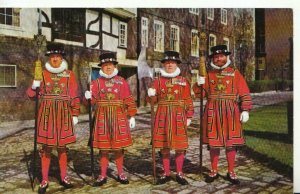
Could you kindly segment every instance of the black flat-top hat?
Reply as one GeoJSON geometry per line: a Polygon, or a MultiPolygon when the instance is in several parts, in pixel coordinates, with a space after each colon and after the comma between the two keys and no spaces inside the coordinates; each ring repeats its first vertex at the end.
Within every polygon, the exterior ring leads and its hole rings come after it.
{"type": "Polygon", "coordinates": [[[100,63],[97,65],[101,67],[102,64],[107,63],[113,63],[114,65],[118,64],[118,61],[116,59],[116,54],[112,52],[107,52],[100,54],[99,58],[100,62],[100,63]]]}
{"type": "Polygon", "coordinates": [[[211,47],[211,54],[209,56],[211,59],[214,55],[218,54],[222,54],[226,55],[226,56],[231,54],[231,52],[227,50],[227,46],[225,45],[216,45],[218,46],[211,47]]]}
{"type": "Polygon", "coordinates": [[[51,55],[52,54],[61,54],[63,56],[65,55],[64,44],[60,43],[53,42],[48,44],[47,45],[47,50],[45,54],[47,56],[51,55]]]}
{"type": "Polygon", "coordinates": [[[179,58],[179,53],[175,51],[165,51],[164,53],[164,57],[165,58],[161,59],[161,63],[163,63],[168,60],[172,60],[177,62],[179,64],[181,63],[180,56],[179,58]]]}

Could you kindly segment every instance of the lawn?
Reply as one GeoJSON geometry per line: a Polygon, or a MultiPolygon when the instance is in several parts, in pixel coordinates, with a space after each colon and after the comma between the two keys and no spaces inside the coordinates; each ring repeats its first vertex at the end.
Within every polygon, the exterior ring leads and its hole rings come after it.
{"type": "Polygon", "coordinates": [[[259,154],[259,156],[265,156],[269,160],[274,161],[278,164],[292,168],[293,168],[293,146],[292,139],[288,136],[287,113],[287,107],[285,102],[280,104],[274,105],[255,109],[251,111],[249,121],[245,124],[243,126],[246,139],[246,144],[248,148],[259,154]]]}

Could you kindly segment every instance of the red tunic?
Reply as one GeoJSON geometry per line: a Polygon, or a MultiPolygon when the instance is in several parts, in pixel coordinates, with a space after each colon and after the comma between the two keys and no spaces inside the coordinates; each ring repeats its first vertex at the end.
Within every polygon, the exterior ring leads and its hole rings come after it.
{"type": "MultiPolygon", "coordinates": [[[[61,147],[76,141],[72,116],[78,116],[80,111],[80,100],[77,94],[77,85],[75,76],[73,72],[69,70],[57,74],[44,70],[43,73],[43,79],[41,83],[40,90],[40,103],[38,113],[38,125],[37,142],[43,144],[50,146],[57,146],[61,147]]],[[[36,92],[29,87],[27,91],[27,95],[31,98],[34,97],[36,92]]]]}
{"type": "Polygon", "coordinates": [[[132,140],[127,116],[131,117],[135,115],[137,111],[134,99],[130,92],[129,86],[123,77],[117,76],[112,77],[114,78],[108,79],[102,77],[95,80],[91,82],[92,88],[92,104],[96,104],[94,127],[93,142],[93,147],[101,149],[121,149],[128,146],[132,145],[132,140]]]}
{"type": "Polygon", "coordinates": [[[155,100],[158,104],[155,118],[154,127],[154,134],[153,139],[154,147],[157,148],[184,149],[188,149],[187,122],[187,118],[191,119],[194,113],[193,105],[191,97],[190,86],[188,82],[183,76],[177,76],[173,78],[160,77],[154,80],[152,88],[156,89],[156,100],[155,100]]]}
{"type": "MultiPolygon", "coordinates": [[[[213,70],[209,71],[204,84],[203,87],[205,91],[204,94],[207,98],[207,103],[205,107],[203,118],[203,143],[208,144],[211,146],[220,147],[227,147],[239,145],[243,145],[245,142],[243,135],[240,119],[240,109],[242,110],[249,111],[252,107],[251,98],[247,84],[243,77],[238,70],[228,67],[221,71],[219,70],[213,70]]],[[[200,97],[200,87],[196,84],[192,87],[197,97],[200,97]]]]}

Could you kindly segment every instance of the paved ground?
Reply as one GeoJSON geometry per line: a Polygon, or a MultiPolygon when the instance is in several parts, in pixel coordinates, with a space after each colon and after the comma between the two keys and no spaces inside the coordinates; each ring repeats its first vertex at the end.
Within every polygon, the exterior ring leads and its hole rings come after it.
{"type": "MultiPolygon", "coordinates": [[[[50,170],[50,186],[47,193],[130,193],[178,193],[182,194],[191,193],[293,193],[293,182],[289,177],[279,174],[264,164],[257,163],[255,159],[247,157],[241,153],[238,154],[236,171],[241,181],[240,186],[234,186],[224,179],[227,171],[227,165],[224,150],[222,150],[219,165],[219,171],[222,176],[216,181],[210,184],[204,183],[204,176],[199,174],[199,138],[197,134],[199,124],[199,120],[195,118],[189,130],[190,141],[190,146],[187,153],[184,165],[184,169],[187,179],[191,183],[187,186],[182,186],[173,181],[163,185],[153,185],[151,157],[151,148],[149,144],[150,138],[150,114],[139,114],[136,118],[137,124],[136,128],[132,132],[134,141],[134,145],[126,150],[125,163],[125,171],[128,176],[130,181],[130,185],[121,185],[115,180],[116,176],[116,169],[112,155],[109,165],[108,178],[108,183],[100,188],[95,188],[91,186],[92,182],[90,167],[89,149],[87,145],[89,131],[86,115],[80,117],[81,122],[76,127],[77,139],[77,143],[70,146],[69,154],[68,173],[76,187],[69,190],[64,190],[58,183],[58,179],[59,171],[57,163],[57,153],[53,152],[50,170]]],[[[33,192],[30,185],[29,173],[32,160],[33,136],[33,129],[29,122],[23,122],[23,131],[0,140],[0,193],[26,194],[37,192],[37,185],[33,192]]],[[[206,175],[210,166],[208,152],[204,147],[203,170],[206,175]]],[[[158,173],[162,170],[161,162],[157,153],[156,158],[158,173]]],[[[171,166],[174,173],[174,157],[172,153],[172,157],[171,166]]],[[[96,168],[95,172],[99,172],[99,164],[97,160],[95,163],[96,168]]],[[[16,125],[10,124],[10,129],[16,128],[16,125]]],[[[97,159],[98,155],[96,150],[95,156],[97,159]]],[[[37,162],[40,166],[39,158],[37,162]]]]}

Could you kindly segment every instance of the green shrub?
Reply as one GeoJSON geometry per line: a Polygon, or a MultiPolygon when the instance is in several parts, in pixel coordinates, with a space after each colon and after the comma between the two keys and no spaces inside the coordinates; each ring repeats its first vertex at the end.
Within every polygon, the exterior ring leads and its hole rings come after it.
{"type": "Polygon", "coordinates": [[[250,90],[250,92],[261,92],[275,90],[284,90],[288,89],[292,90],[293,86],[293,81],[291,80],[285,80],[277,79],[275,80],[260,80],[248,81],[248,86],[250,90]]]}

